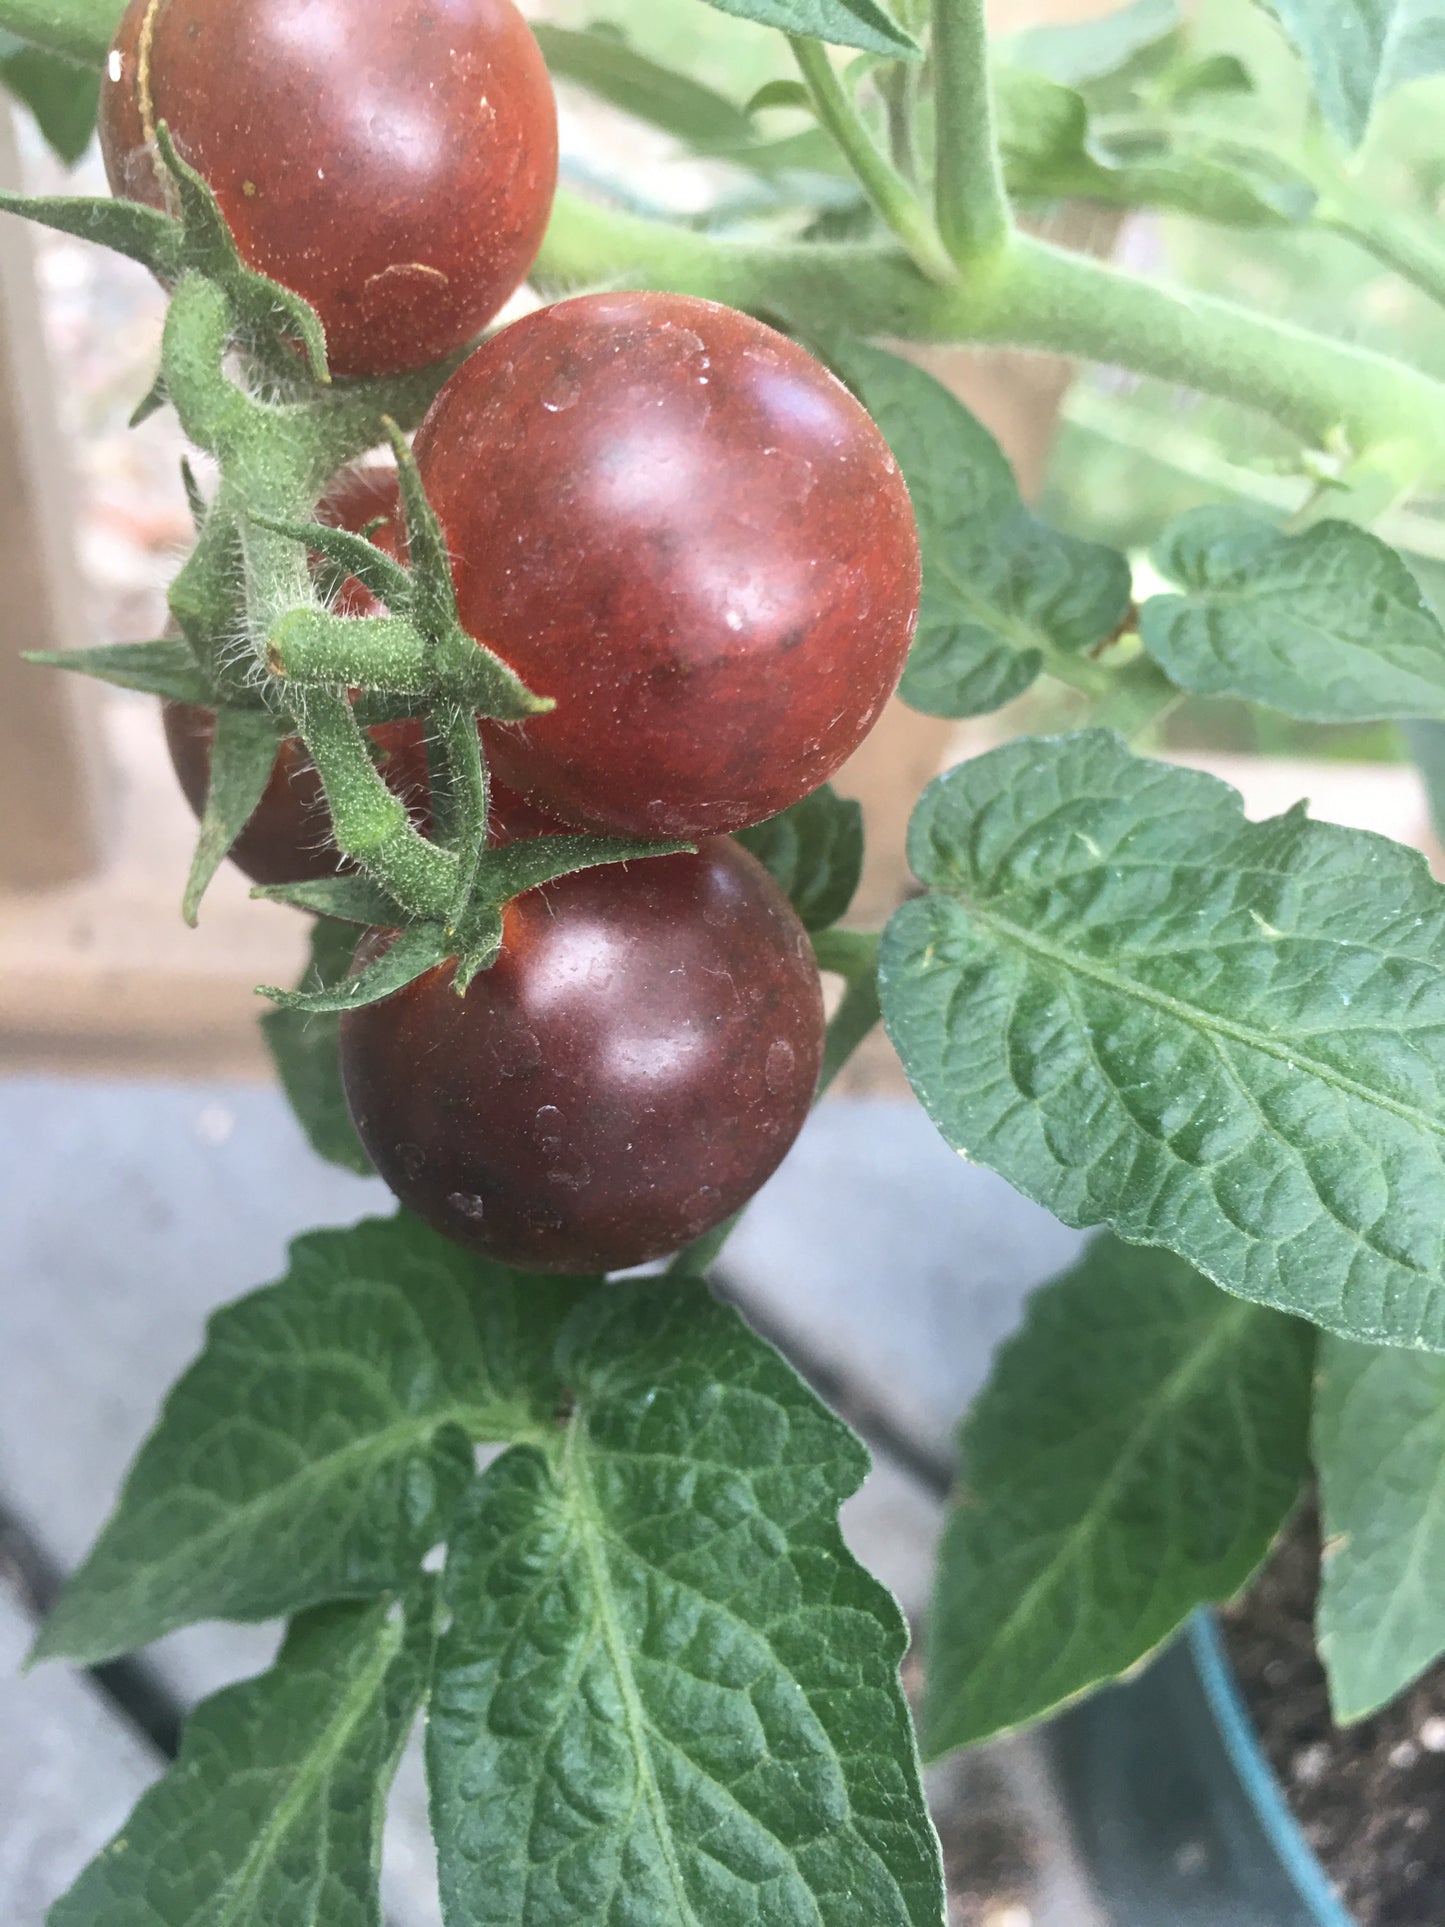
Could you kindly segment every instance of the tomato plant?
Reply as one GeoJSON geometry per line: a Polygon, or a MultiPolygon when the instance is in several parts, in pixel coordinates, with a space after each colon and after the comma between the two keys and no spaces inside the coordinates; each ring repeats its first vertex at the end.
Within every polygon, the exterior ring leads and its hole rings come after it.
{"type": "Polygon", "coordinates": [[[538,43],[508,0],[134,0],[0,0],[5,72],[71,145],[97,90],[114,199],[3,197],[5,207],[143,261],[169,290],[159,378],[137,413],[168,405],[210,464],[164,638],[70,653],[65,665],[156,696],[200,829],[182,908],[193,921],[226,853],[315,920],[309,970],[265,1019],[289,1098],[320,1153],[391,1184],[395,1216],[299,1240],[286,1276],[221,1314],[41,1637],[42,1651],[95,1664],[205,1618],[291,1622],[273,1667],[195,1709],[177,1761],[51,1915],[54,1927],[376,1925],[383,1798],[405,1735],[422,1714],[446,1925],[942,1927],[947,1901],[899,1671],[907,1628],[842,1542],[837,1512],[865,1475],[862,1446],[706,1283],[733,1222],[879,1017],[946,1143],[1076,1229],[1104,1228],[1075,1270],[1041,1290],[962,1430],[965,1502],[948,1519],[929,1634],[921,1739],[930,1756],[1024,1724],[1123,1674],[1251,1576],[1314,1467],[1328,1536],[1318,1623],[1340,1720],[1377,1709],[1445,1652],[1438,1502],[1445,1476],[1445,894],[1413,850],[1294,811],[1254,824],[1225,784],[1164,756],[1168,715],[1188,695],[1223,697],[1315,725],[1409,722],[1428,765],[1445,724],[1445,627],[1438,613],[1445,382],[1408,359],[1055,245],[1029,216],[1069,199],[1369,251],[1396,301],[1445,302],[1431,165],[1385,168],[1363,138],[1387,96],[1445,70],[1438,34],[1359,31],[1346,9],[1270,7],[1296,46],[1296,112],[1254,93],[1246,62],[1150,7],[987,47],[981,0],[713,0],[795,66],[748,100],[664,64],[661,27],[537,30],[553,72],[690,147],[720,198],[684,222],[580,172],[555,191],[556,114],[538,43]],[[1147,562],[1035,514],[989,433],[925,366],[931,350],[977,344],[1098,362],[1162,393],[1146,450],[1193,490],[1147,562]],[[944,719],[997,717],[1041,679],[1062,731],[1002,740],[927,785],[908,831],[913,888],[881,931],[847,926],[864,856],[860,811],[828,787],[891,696],[944,719]],[[1179,388],[1239,410],[1258,464],[1200,459],[1179,388]],[[542,306],[480,340],[529,269],[542,306]]]}
{"type": "Polygon", "coordinates": [[[557,173],[555,110],[543,57],[512,0],[379,0],[363,9],[333,0],[131,0],[108,60],[101,93],[100,131],[110,181],[116,194],[165,206],[168,179],[154,152],[156,126],[165,123],[183,156],[209,181],[246,262],[309,300],[322,320],[334,371],[358,376],[414,368],[463,346],[482,329],[523,280],[541,242],[557,173]]]}
{"type": "Polygon", "coordinates": [[[834,773],[867,733],[898,682],[916,624],[920,568],[914,519],[898,464],[861,404],[809,354],[768,327],[720,305],[660,293],[601,294],[556,304],[507,328],[469,359],[439,394],[416,439],[420,472],[447,539],[462,624],[558,706],[547,715],[487,731],[491,760],[510,786],[579,826],[646,836],[695,835],[736,828],[789,807],[834,773]]]}
{"type": "MultiPolygon", "coordinates": [[[[447,1236],[525,1270],[591,1272],[625,1268],[673,1253],[739,1210],[780,1162],[807,1116],[821,1061],[823,1016],[819,977],[805,930],[785,896],[755,859],[724,838],[689,854],[571,875],[508,904],[498,960],[459,999],[444,963],[389,998],[342,1017],[341,1060],[347,1096],[364,1147],[403,1203],[447,1236]]],[[[358,967],[385,953],[392,935],[381,931],[362,940],[358,967]]]]}

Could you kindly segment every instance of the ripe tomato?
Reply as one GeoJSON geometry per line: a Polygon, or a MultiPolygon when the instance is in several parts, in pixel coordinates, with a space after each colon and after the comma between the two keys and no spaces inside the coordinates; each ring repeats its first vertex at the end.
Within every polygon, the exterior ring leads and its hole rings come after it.
{"type": "MultiPolygon", "coordinates": [[[[343,864],[332,837],[330,818],[320,779],[299,737],[282,740],[273,772],[259,804],[229,854],[238,867],[255,882],[265,885],[316,880],[336,874],[343,864]]],[[[331,485],[316,510],[318,521],[359,531],[383,517],[371,538],[390,553],[404,553],[404,537],[398,513],[399,489],[395,470],[370,464],[343,471],[331,485]]],[[[163,724],[171,759],[184,794],[198,818],[205,805],[216,721],[214,711],[198,705],[168,702],[163,705],[163,724]]],[[[429,784],[424,725],[415,719],[374,726],[370,732],[381,754],[380,768],[390,787],[406,802],[420,828],[429,829],[429,784]]],[[[359,617],[377,613],[380,605],[354,577],[342,584],[336,606],[341,613],[359,617]]]]}
{"type": "Polygon", "coordinates": [[[718,305],[668,294],[622,292],[568,300],[518,321],[477,350],[442,389],[415,442],[421,474],[449,541],[462,625],[559,706],[543,717],[482,732],[499,777],[559,816],[582,827],[646,836],[692,836],[745,826],[793,804],[833,773],[864,738],[899,679],[917,621],[921,558],[906,486],[880,433],[850,392],[796,344],[746,316],[718,305]]]}
{"type": "Polygon", "coordinates": [[[512,0],[130,0],[109,58],[101,99],[101,142],[112,190],[125,197],[164,206],[168,186],[152,150],[156,126],[164,120],[181,154],[211,185],[247,263],[305,297],[321,316],[334,373],[368,376],[420,367],[464,345],[480,332],[525,278],[541,243],[555,190],[557,151],[555,101],[541,52],[512,0]]]}
{"type": "MultiPolygon", "coordinates": [[[[505,910],[501,957],[458,998],[448,963],[385,1000],[341,1017],[341,1058],[348,1103],[367,1152],[403,1204],[447,1236],[524,1269],[567,1272],[625,1268],[676,1250],[737,1210],[781,1162],[809,1111],[821,1060],[824,1021],[819,981],[806,932],[780,889],[750,854],[728,839],[714,839],[690,856],[658,858],[576,874],[516,899],[505,910]]],[[[394,933],[373,930],[357,950],[357,968],[384,951],[394,933]]]]}

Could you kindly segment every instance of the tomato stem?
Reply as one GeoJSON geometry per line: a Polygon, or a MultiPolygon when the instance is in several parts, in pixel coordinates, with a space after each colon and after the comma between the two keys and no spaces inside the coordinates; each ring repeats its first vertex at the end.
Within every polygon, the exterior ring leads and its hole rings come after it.
{"type": "Polygon", "coordinates": [[[901,241],[921,273],[931,280],[945,285],[957,279],[958,269],[929,215],[906,180],[878,146],[858,112],[824,45],[815,39],[790,34],[789,39],[819,119],[838,144],[875,209],[901,241]]]}
{"type": "Polygon", "coordinates": [[[996,255],[1008,245],[1012,228],[998,147],[983,0],[934,0],[932,48],[937,124],[936,205],[938,229],[953,259],[972,268],[996,255]]]}
{"type": "Polygon", "coordinates": [[[938,342],[977,342],[1051,351],[1122,367],[1239,403],[1271,416],[1312,446],[1326,447],[1342,436],[1355,452],[1387,444],[1410,450],[1424,481],[1445,481],[1445,384],[1384,355],[1326,337],[1214,296],[1171,289],[1019,231],[986,273],[969,275],[948,288],[924,280],[896,246],[820,244],[766,245],[717,236],[604,207],[561,190],[538,267],[543,280],[566,285],[624,279],[633,287],[666,288],[786,316],[800,327],[938,342]]]}

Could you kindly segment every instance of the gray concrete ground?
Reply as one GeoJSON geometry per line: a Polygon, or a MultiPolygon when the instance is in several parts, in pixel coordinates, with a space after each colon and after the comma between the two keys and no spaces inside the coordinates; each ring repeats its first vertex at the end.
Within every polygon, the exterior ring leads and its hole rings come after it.
{"type": "MultiPolygon", "coordinates": [[[[10,1520],[10,1561],[0,1557],[0,1919],[9,1927],[40,1927],[45,1907],[111,1832],[164,1761],[136,1717],[157,1731],[198,1696],[266,1664],[275,1630],[210,1625],[176,1635],[148,1651],[118,1683],[47,1667],[19,1680],[15,1671],[34,1624],[35,1600],[86,1551],[167,1386],[197,1349],[210,1310],[281,1273],[287,1239],[313,1225],[346,1223],[390,1205],[383,1187],[329,1169],[310,1155],[276,1092],[252,1087],[11,1080],[0,1083],[0,1205],[7,1273],[0,1291],[0,1513],[10,1520]]],[[[852,1544],[917,1619],[925,1606],[952,1426],[1031,1287],[1070,1259],[1078,1240],[990,1177],[956,1160],[913,1106],[882,1099],[825,1105],[728,1250],[727,1283],[734,1298],[874,1440],[877,1469],[847,1511],[852,1544]]],[[[934,1779],[935,1810],[948,1848],[959,1927],[1087,1927],[1096,1917],[1076,1878],[1062,1824],[1031,1744],[1014,1742],[953,1763],[934,1779]]],[[[420,1764],[413,1754],[398,1782],[387,1846],[385,1898],[392,1927],[434,1927],[437,1915],[420,1764]]]]}

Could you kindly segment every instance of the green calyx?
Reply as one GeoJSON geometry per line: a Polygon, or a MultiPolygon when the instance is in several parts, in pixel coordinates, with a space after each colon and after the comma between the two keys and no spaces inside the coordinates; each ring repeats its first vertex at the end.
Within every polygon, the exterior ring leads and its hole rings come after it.
{"type": "Polygon", "coordinates": [[[390,612],[387,620],[363,623],[327,612],[311,599],[278,617],[267,640],[267,666],[274,676],[305,686],[328,686],[342,680],[350,687],[402,695],[427,695],[497,720],[513,721],[550,711],[553,700],[533,694],[494,652],[472,638],[461,626],[444,538],[420,479],[412,453],[394,420],[382,420],[396,458],[410,561],[406,567],[365,536],[331,527],[251,515],[253,525],[322,555],[338,572],[355,577],[390,612]]]}
{"type": "Polygon", "coordinates": [[[524,839],[493,849],[483,849],[477,859],[465,904],[454,921],[409,919],[405,907],[364,878],[343,877],[256,889],[253,897],[284,903],[344,922],[401,930],[395,942],[362,971],[315,991],[302,991],[265,987],[261,993],[282,1007],[319,1013],[343,1012],[383,1000],[446,961],[454,961],[454,990],[462,996],[476,976],[496,962],[502,948],[504,906],[520,895],[584,870],[653,857],[690,853],[696,846],[683,842],[645,842],[627,838],[561,835],[524,839]]]}

